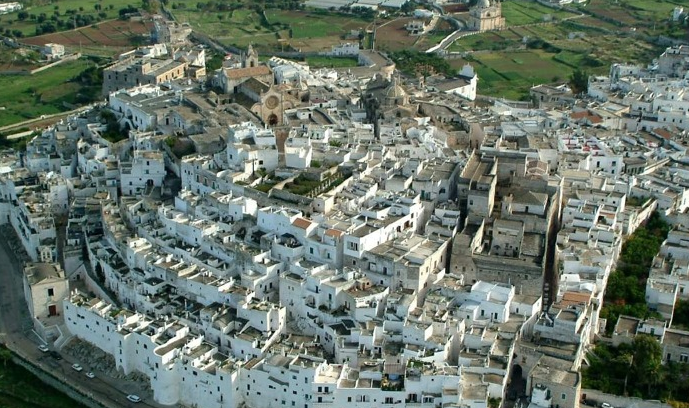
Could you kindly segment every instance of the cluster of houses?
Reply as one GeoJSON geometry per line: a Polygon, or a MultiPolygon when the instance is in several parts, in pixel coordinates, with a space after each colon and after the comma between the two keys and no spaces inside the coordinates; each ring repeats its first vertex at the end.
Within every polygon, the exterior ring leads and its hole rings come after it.
{"type": "MultiPolygon", "coordinates": [[[[378,407],[383,406],[487,408],[508,399],[530,398],[533,407],[579,408],[583,354],[607,323],[599,315],[607,282],[626,236],[634,232],[655,210],[679,225],[689,204],[683,104],[683,48],[670,48],[649,69],[613,66],[609,77],[592,79],[588,97],[576,98],[565,87],[537,86],[531,91],[539,107],[497,102],[489,108],[473,106],[477,76],[469,65],[454,78],[402,79],[384,55],[359,50],[360,68],[316,70],[278,57],[261,64],[255,51],[229,58],[218,72],[206,73],[203,48],[156,45],[135,51],[104,71],[105,107],[129,133],[127,139],[114,143],[104,138],[108,127],[91,111],[48,128],[29,142],[25,152],[0,155],[0,223],[11,224],[32,262],[25,267],[25,290],[37,332],[58,348],[76,337],[108,352],[123,373],[141,372],[149,379],[156,402],[211,407],[378,407]]],[[[626,341],[637,333],[653,332],[664,345],[668,360],[687,362],[687,333],[671,326],[676,300],[688,297],[689,229],[674,229],[656,258],[647,287],[647,302],[668,320],[664,322],[644,322],[621,316],[613,340],[626,341]]]]}
{"type": "Polygon", "coordinates": [[[7,14],[13,12],[18,11],[22,9],[22,4],[18,2],[7,2],[5,3],[0,3],[0,14],[7,14]]]}

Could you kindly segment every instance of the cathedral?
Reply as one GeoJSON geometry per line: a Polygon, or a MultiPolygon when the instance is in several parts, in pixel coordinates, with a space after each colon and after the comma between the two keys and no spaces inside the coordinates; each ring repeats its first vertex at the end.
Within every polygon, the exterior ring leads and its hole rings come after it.
{"type": "Polygon", "coordinates": [[[501,3],[496,0],[479,0],[477,4],[470,9],[470,15],[468,23],[468,28],[472,30],[481,31],[500,30],[506,27],[504,18],[501,13],[501,3]]]}

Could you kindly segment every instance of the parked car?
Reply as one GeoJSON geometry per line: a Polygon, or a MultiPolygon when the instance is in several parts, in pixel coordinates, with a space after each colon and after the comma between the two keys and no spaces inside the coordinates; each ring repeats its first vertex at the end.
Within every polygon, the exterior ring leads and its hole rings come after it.
{"type": "Polygon", "coordinates": [[[137,403],[141,401],[141,399],[139,396],[132,394],[131,394],[126,397],[127,399],[128,400],[132,402],[137,403]]]}
{"type": "Polygon", "coordinates": [[[50,356],[56,360],[62,360],[62,357],[58,352],[54,351],[50,351],[50,356]]]}
{"type": "Polygon", "coordinates": [[[95,374],[94,373],[89,371],[85,375],[89,378],[91,379],[95,378],[95,374]]]}
{"type": "Polygon", "coordinates": [[[611,404],[607,403],[605,403],[605,402],[601,404],[600,408],[614,408],[611,404]]]}
{"type": "Polygon", "coordinates": [[[72,369],[73,369],[78,372],[81,372],[83,369],[83,367],[76,363],[72,365],[72,369]]]}
{"type": "Polygon", "coordinates": [[[45,345],[42,344],[38,346],[38,349],[43,352],[45,353],[50,351],[48,347],[45,345]]]}

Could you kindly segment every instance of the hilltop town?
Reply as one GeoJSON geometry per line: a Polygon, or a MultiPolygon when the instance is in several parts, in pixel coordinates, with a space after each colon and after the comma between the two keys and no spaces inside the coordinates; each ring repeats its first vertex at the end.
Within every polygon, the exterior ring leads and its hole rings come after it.
{"type": "MultiPolygon", "coordinates": [[[[613,64],[606,75],[590,76],[586,90],[576,95],[567,84],[533,86],[528,103],[477,96],[478,74],[470,63],[450,75],[402,75],[387,54],[346,43],[332,47],[331,54],[357,57],[357,67],[312,69],[305,63],[278,57],[263,59],[251,45],[242,53],[226,55],[219,70],[206,69],[208,47],[189,41],[190,28],[161,20],[156,25],[158,43],[127,52],[103,70],[102,96],[107,99],[30,136],[25,151],[6,150],[0,154],[0,221],[17,241],[16,253],[25,258],[22,278],[35,344],[62,353],[77,372],[83,364],[92,376],[137,374],[150,390],[140,396],[152,406],[220,407],[358,407],[577,408],[585,402],[582,371],[592,363],[588,354],[599,341],[614,346],[635,344],[639,336],[651,335],[666,365],[689,363],[689,317],[677,314],[689,300],[689,161],[685,158],[689,139],[689,47],[672,45],[646,65],[613,64]],[[605,296],[609,278],[626,262],[624,241],[660,222],[671,226],[635,282],[643,285],[643,314],[628,308],[611,313],[605,296]]],[[[482,0],[470,11],[477,30],[501,28],[500,4],[482,0]]]]}

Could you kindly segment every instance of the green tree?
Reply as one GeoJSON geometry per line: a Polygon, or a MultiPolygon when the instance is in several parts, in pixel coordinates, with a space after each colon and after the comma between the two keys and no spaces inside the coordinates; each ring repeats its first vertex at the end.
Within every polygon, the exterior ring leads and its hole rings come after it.
{"type": "Polygon", "coordinates": [[[3,363],[3,367],[7,368],[6,367],[8,361],[10,361],[12,356],[10,350],[3,346],[1,347],[0,348],[0,359],[3,363]]]}
{"type": "Polygon", "coordinates": [[[675,308],[673,315],[673,320],[672,322],[673,326],[682,326],[686,329],[689,328],[689,300],[678,299],[675,308]]]}
{"type": "Polygon", "coordinates": [[[638,384],[647,386],[647,396],[653,395],[651,392],[652,388],[661,383],[662,379],[662,350],[658,341],[651,335],[642,334],[635,337],[632,344],[633,354],[633,361],[631,365],[631,374],[635,377],[638,384]]]}
{"type": "Polygon", "coordinates": [[[588,81],[589,73],[586,71],[580,69],[576,69],[570,76],[569,84],[572,90],[575,94],[579,94],[587,91],[588,85],[588,81]]]}
{"type": "Polygon", "coordinates": [[[148,12],[154,14],[159,12],[160,10],[161,5],[159,1],[160,0],[143,0],[143,9],[148,12]]]}

